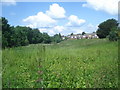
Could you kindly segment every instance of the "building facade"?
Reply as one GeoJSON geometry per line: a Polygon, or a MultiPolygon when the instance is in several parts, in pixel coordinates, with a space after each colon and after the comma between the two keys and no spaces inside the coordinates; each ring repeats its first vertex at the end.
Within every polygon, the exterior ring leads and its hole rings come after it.
{"type": "Polygon", "coordinates": [[[70,40],[75,39],[90,39],[99,38],[96,33],[88,33],[83,35],[79,34],[76,34],[64,36],[62,36],[62,38],[64,41],[67,37],[67,39],[72,39],[70,40]]]}

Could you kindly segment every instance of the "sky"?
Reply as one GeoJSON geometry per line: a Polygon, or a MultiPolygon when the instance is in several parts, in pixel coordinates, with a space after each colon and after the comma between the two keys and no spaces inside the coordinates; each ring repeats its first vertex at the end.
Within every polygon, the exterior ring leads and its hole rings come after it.
{"type": "Polygon", "coordinates": [[[120,0],[99,0],[99,3],[98,0],[85,0],[81,2],[17,2],[14,0],[9,0],[9,3],[8,0],[4,0],[4,1],[2,4],[2,17],[5,17],[8,21],[8,23],[12,26],[17,26],[17,25],[21,26],[25,26],[33,28],[37,28],[41,31],[39,32],[45,32],[52,36],[53,35],[57,33],[61,33],[63,35],[67,35],[71,33],[78,34],[83,32],[90,33],[94,32],[98,29],[98,25],[102,22],[108,19],[114,18],[114,19],[118,20],[118,1],[120,0]]]}

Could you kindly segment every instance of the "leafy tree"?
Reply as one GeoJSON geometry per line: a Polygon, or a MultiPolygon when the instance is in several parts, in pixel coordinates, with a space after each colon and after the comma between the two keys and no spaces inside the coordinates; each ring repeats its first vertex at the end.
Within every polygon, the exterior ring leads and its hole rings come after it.
{"type": "Polygon", "coordinates": [[[118,31],[119,31],[117,27],[115,28],[116,27],[112,28],[110,33],[109,33],[108,37],[110,41],[117,41],[119,38],[118,31]]]}
{"type": "Polygon", "coordinates": [[[82,32],[82,35],[87,34],[84,32],[82,32]]]}
{"type": "Polygon", "coordinates": [[[2,35],[2,48],[4,48],[8,46],[7,37],[6,39],[4,35],[2,35]]]}
{"type": "Polygon", "coordinates": [[[69,34],[72,35],[73,35],[73,33],[69,34]]]}
{"type": "Polygon", "coordinates": [[[14,39],[14,40],[16,44],[15,46],[24,46],[29,44],[29,42],[27,36],[27,32],[26,27],[17,26],[14,30],[15,32],[14,37],[13,35],[14,39]]]}
{"type": "Polygon", "coordinates": [[[46,43],[51,43],[52,42],[51,38],[47,33],[43,33],[43,42],[46,43]]]}
{"type": "Polygon", "coordinates": [[[120,40],[120,27],[117,28],[118,32],[118,36],[120,40]]]}
{"type": "Polygon", "coordinates": [[[53,37],[53,41],[57,43],[61,42],[62,40],[61,34],[59,33],[60,34],[55,34],[53,37]]]}
{"type": "Polygon", "coordinates": [[[113,31],[111,31],[108,37],[110,41],[117,41],[118,39],[118,34],[113,31]]]}
{"type": "Polygon", "coordinates": [[[9,47],[17,46],[16,45],[15,39],[17,39],[13,36],[15,36],[15,30],[14,32],[15,28],[13,25],[11,28],[10,26],[11,34],[10,32],[10,37],[8,43],[9,43],[9,47]]]}
{"type": "Polygon", "coordinates": [[[99,24],[98,28],[99,27],[97,31],[97,34],[99,38],[106,38],[106,36],[108,36],[111,30],[111,28],[116,27],[118,26],[118,22],[114,19],[109,19],[105,21],[100,24],[99,24]]]}
{"type": "Polygon", "coordinates": [[[33,29],[32,29],[28,27],[27,26],[28,30],[27,37],[30,45],[31,44],[33,43],[33,39],[32,38],[34,37],[33,32],[34,32],[33,29]]]}
{"type": "Polygon", "coordinates": [[[38,43],[42,43],[43,42],[43,38],[42,33],[39,33],[41,32],[37,29],[33,29],[29,35],[31,35],[29,37],[30,43],[37,44],[38,43]]]}
{"type": "Polygon", "coordinates": [[[9,46],[10,39],[11,37],[10,38],[11,31],[9,23],[8,25],[8,20],[3,17],[1,19],[0,17],[0,22],[2,22],[2,24],[0,24],[0,27],[2,27],[2,47],[4,48],[9,46]]]}
{"type": "Polygon", "coordinates": [[[8,21],[9,20],[5,19],[5,17],[1,17],[3,18],[0,18],[0,20],[2,23],[2,34],[5,34],[6,32],[10,32],[10,24],[9,26],[8,21]]]}

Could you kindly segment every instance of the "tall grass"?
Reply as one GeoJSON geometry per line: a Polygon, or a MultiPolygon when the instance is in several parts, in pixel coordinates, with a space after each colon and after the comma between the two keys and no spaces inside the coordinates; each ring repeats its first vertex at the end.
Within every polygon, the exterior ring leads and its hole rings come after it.
{"type": "Polygon", "coordinates": [[[40,64],[41,60],[45,57],[43,57],[44,52],[42,48],[44,47],[40,45],[32,45],[30,46],[24,47],[12,48],[3,50],[2,54],[3,56],[2,55],[3,61],[2,59],[3,71],[3,87],[10,88],[28,88],[39,87],[37,86],[41,87],[43,86],[39,86],[42,84],[38,84],[37,81],[37,80],[41,79],[40,74],[39,76],[38,71],[40,71],[40,64]]]}
{"type": "Polygon", "coordinates": [[[18,88],[29,88],[27,87],[34,88],[42,88],[40,87],[49,88],[111,88],[118,87],[118,57],[118,51],[117,53],[118,47],[117,42],[110,42],[105,39],[102,40],[98,39],[92,39],[90,40],[84,39],[82,40],[72,40],[64,41],[59,44],[47,45],[46,44],[44,49],[43,45],[39,45],[41,44],[26,46],[28,47],[22,47],[7,49],[3,50],[3,87],[18,88]]]}

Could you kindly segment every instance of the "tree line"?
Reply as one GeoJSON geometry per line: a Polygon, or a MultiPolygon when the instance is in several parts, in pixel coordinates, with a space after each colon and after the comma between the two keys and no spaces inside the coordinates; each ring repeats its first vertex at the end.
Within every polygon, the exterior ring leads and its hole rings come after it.
{"type": "MultiPolygon", "coordinates": [[[[58,43],[62,41],[62,37],[60,33],[58,34],[53,35],[55,36],[50,36],[46,33],[41,33],[38,28],[34,29],[33,29],[29,27],[23,26],[19,26],[13,27],[15,26],[10,26],[10,24],[8,24],[8,20],[4,17],[1,17],[0,20],[1,24],[0,22],[0,27],[2,27],[2,32],[0,31],[2,34],[2,48],[10,47],[25,46],[31,44],[46,43],[44,44],[54,43],[52,42],[57,43],[58,43]]],[[[96,32],[98,36],[100,39],[105,38],[109,38],[110,41],[117,41],[119,39],[120,35],[120,28],[118,27],[119,23],[118,24],[117,20],[113,19],[109,19],[103,22],[98,25],[98,28],[96,32]]],[[[86,33],[84,32],[83,32],[82,35],[86,33]]]]}
{"type": "Polygon", "coordinates": [[[22,26],[18,26],[14,27],[15,26],[11,26],[8,24],[8,20],[4,17],[1,17],[0,20],[0,22],[2,22],[0,25],[1,28],[2,26],[2,48],[10,47],[25,46],[29,44],[33,44],[42,43],[48,44],[53,42],[58,43],[62,41],[62,38],[60,33],[58,34],[53,35],[55,36],[50,36],[46,33],[42,33],[38,30],[40,29],[35,28],[37,29],[33,29],[29,27],[22,26]]]}

